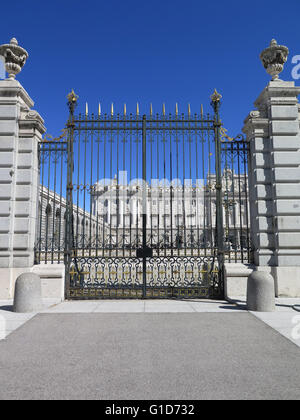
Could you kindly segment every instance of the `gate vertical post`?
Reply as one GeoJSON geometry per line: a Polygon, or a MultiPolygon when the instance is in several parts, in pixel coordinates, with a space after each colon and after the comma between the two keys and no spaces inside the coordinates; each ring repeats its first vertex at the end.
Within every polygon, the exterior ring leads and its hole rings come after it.
{"type": "Polygon", "coordinates": [[[219,112],[221,103],[222,96],[215,90],[214,94],[211,97],[211,103],[214,110],[214,120],[215,142],[215,146],[216,186],[216,222],[215,233],[216,237],[215,241],[215,245],[217,248],[218,261],[219,269],[219,280],[221,284],[222,294],[223,292],[223,283],[224,261],[224,232],[223,217],[222,194],[222,181],[221,158],[221,139],[220,132],[221,124],[219,112]]]}
{"type": "Polygon", "coordinates": [[[142,130],[143,164],[143,186],[142,197],[143,203],[142,207],[143,213],[142,217],[143,225],[143,297],[145,300],[147,293],[147,259],[146,255],[147,241],[147,166],[146,168],[147,161],[147,157],[146,152],[147,154],[146,133],[146,115],[143,116],[142,130]]]}
{"type": "Polygon", "coordinates": [[[65,278],[65,299],[69,298],[70,284],[70,276],[71,254],[73,246],[73,231],[72,233],[73,225],[73,181],[74,159],[73,153],[74,133],[74,114],[75,108],[77,104],[78,96],[73,91],[67,96],[68,100],[68,105],[70,113],[69,118],[67,125],[68,131],[67,142],[68,140],[67,153],[67,180],[66,203],[66,210],[65,233],[65,267],[66,271],[65,278]]]}

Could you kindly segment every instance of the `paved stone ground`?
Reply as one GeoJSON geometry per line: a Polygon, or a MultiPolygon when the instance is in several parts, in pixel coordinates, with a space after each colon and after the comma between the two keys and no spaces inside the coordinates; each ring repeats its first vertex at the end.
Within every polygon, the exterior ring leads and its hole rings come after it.
{"type": "MultiPolygon", "coordinates": [[[[286,298],[280,298],[276,300],[276,311],[271,313],[267,313],[251,312],[252,314],[295,344],[300,348],[300,315],[296,307],[299,303],[300,299],[286,298]]],[[[236,298],[233,302],[237,304],[241,309],[246,309],[246,302],[241,298],[236,298]]]]}
{"type": "Polygon", "coordinates": [[[44,310],[45,313],[130,313],[171,313],[214,312],[242,312],[246,309],[238,306],[234,302],[233,304],[220,300],[187,299],[179,300],[154,299],[152,300],[109,300],[87,301],[67,301],[44,310]]]}
{"type": "MultiPolygon", "coordinates": [[[[13,300],[0,300],[0,341],[4,339],[31,319],[37,314],[33,313],[25,313],[27,314],[15,313],[13,311],[13,300]]],[[[45,309],[50,309],[49,308],[58,303],[57,299],[44,299],[43,304],[45,309]]]]}
{"type": "Polygon", "coordinates": [[[300,353],[299,348],[248,312],[212,313],[199,312],[181,313],[85,313],[77,314],[65,313],[39,314],[13,333],[4,341],[0,341],[0,399],[210,399],[300,399],[300,353]]]}
{"type": "MultiPolygon", "coordinates": [[[[105,313],[117,313],[158,312],[162,313],[171,312],[226,312],[231,311],[238,312],[245,309],[239,307],[235,304],[231,304],[225,301],[207,300],[149,300],[145,301],[141,300],[114,300],[82,301],[72,301],[60,302],[54,299],[43,299],[44,310],[40,312],[49,313],[91,313],[96,312],[105,313]]],[[[10,334],[36,315],[36,313],[30,314],[18,314],[13,312],[13,300],[0,301],[0,340],[4,339],[10,334]]]]}
{"type": "MultiPolygon", "coordinates": [[[[75,301],[61,302],[51,299],[45,299],[43,313],[151,313],[189,313],[194,312],[225,313],[232,312],[236,313],[243,312],[247,310],[245,301],[241,298],[236,298],[230,303],[225,301],[193,299],[189,300],[109,300],[87,301],[75,301]]],[[[299,314],[292,308],[299,303],[299,299],[287,299],[281,298],[276,300],[276,312],[272,313],[252,313],[258,318],[300,347],[300,321],[299,314]]],[[[35,314],[16,314],[12,312],[12,301],[0,301],[0,340],[4,339],[10,334],[32,318],[35,314]]]]}

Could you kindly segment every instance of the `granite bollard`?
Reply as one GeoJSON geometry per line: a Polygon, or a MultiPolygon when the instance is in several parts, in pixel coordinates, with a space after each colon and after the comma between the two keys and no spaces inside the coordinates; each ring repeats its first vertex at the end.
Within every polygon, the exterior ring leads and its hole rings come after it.
{"type": "Polygon", "coordinates": [[[275,287],[274,280],[272,276],[266,272],[262,271],[255,271],[248,277],[247,294],[247,307],[249,311],[262,312],[274,312],[276,308],[275,307],[275,287]]]}
{"type": "Polygon", "coordinates": [[[17,278],[15,287],[14,304],[13,311],[19,313],[28,313],[37,312],[41,310],[43,306],[42,303],[41,282],[40,278],[37,274],[31,273],[24,273],[17,278]]]}

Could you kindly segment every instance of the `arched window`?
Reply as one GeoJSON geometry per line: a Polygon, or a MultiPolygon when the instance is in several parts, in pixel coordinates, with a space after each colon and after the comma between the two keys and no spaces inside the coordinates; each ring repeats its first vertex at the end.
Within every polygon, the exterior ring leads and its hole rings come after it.
{"type": "Polygon", "coordinates": [[[55,233],[54,231],[55,240],[56,244],[59,244],[59,240],[61,236],[60,234],[61,228],[61,213],[60,209],[58,209],[56,210],[55,219],[55,233]]]}
{"type": "Polygon", "coordinates": [[[45,224],[46,236],[50,236],[51,222],[52,208],[50,204],[48,203],[45,210],[46,219],[45,224]]]}

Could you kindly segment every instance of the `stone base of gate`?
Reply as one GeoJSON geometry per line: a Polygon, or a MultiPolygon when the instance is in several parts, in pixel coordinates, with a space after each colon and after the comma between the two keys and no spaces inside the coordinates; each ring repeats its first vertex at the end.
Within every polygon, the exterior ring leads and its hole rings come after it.
{"type": "Polygon", "coordinates": [[[29,268],[0,268],[0,300],[9,300],[14,298],[15,283],[18,276],[24,273],[32,272],[40,276],[42,283],[42,298],[47,299],[64,300],[65,274],[65,266],[57,264],[49,265],[42,264],[29,268]]]}
{"type": "Polygon", "coordinates": [[[59,300],[64,301],[65,297],[65,264],[40,264],[33,267],[31,271],[36,274],[41,278],[42,286],[42,298],[46,299],[55,299],[59,300]]]}
{"type": "Polygon", "coordinates": [[[300,298],[300,267],[258,267],[237,263],[226,263],[225,268],[224,284],[225,292],[225,299],[230,300],[240,297],[246,298],[247,294],[247,284],[248,276],[255,270],[264,271],[272,275],[274,277],[276,297],[300,298]]]}
{"type": "Polygon", "coordinates": [[[247,294],[247,284],[249,275],[254,271],[255,267],[253,266],[240,263],[225,263],[224,280],[224,285],[225,299],[229,301],[239,297],[246,298],[247,294]]]}

